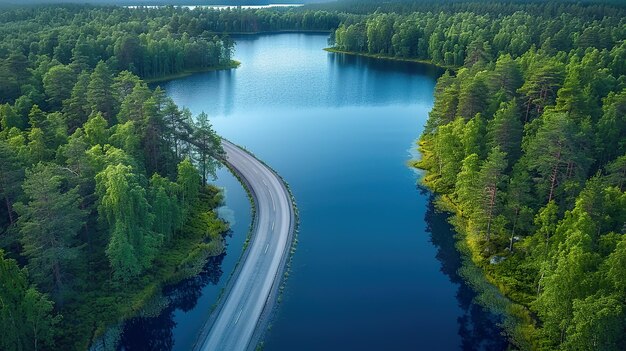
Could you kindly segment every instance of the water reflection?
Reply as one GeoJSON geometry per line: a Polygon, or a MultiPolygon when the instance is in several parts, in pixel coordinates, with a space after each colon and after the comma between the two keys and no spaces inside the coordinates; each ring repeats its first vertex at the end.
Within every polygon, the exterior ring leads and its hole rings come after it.
{"type": "Polygon", "coordinates": [[[461,337],[462,349],[467,351],[478,350],[506,350],[508,345],[496,323],[500,321],[493,315],[486,311],[479,305],[474,302],[476,294],[464,281],[457,272],[461,267],[461,258],[455,247],[454,233],[451,226],[448,222],[449,214],[443,213],[437,210],[434,203],[435,196],[427,190],[418,185],[418,189],[422,195],[430,195],[425,216],[426,231],[430,236],[431,241],[437,249],[436,257],[441,263],[441,271],[449,277],[450,281],[459,286],[456,296],[463,314],[458,317],[459,333],[461,337]]]}
{"type": "MultiPolygon", "coordinates": [[[[218,133],[252,150],[287,180],[297,200],[301,220],[298,248],[282,302],[265,341],[264,350],[418,350],[502,349],[495,321],[472,302],[473,294],[456,273],[460,263],[445,216],[434,212],[429,194],[415,192],[416,175],[405,165],[416,137],[420,134],[433,103],[433,91],[438,72],[429,66],[325,53],[326,35],[282,34],[252,36],[238,39],[236,57],[243,65],[235,71],[200,74],[163,84],[168,95],[195,113],[206,111],[218,133]]],[[[219,291],[219,285],[207,284],[195,308],[188,311],[174,310],[173,350],[188,350],[219,291]]],[[[243,192],[240,205],[234,206],[240,240],[228,248],[223,269],[228,275],[241,251],[249,223],[240,216],[250,208],[243,192]]],[[[243,191],[234,179],[232,184],[226,184],[229,200],[232,191],[243,191]]],[[[159,334],[170,335],[158,325],[159,334]]],[[[138,333],[134,336],[141,341],[147,339],[138,333]]]]}
{"type": "Polygon", "coordinates": [[[328,76],[331,88],[327,92],[327,97],[334,106],[343,106],[347,100],[352,104],[363,105],[387,105],[399,103],[413,102],[414,97],[432,89],[432,81],[423,79],[415,79],[416,76],[422,76],[435,77],[444,72],[434,66],[389,60],[379,60],[371,58],[345,54],[327,53],[328,65],[328,76]],[[388,85],[388,81],[394,81],[394,87],[388,85]]]}
{"type": "Polygon", "coordinates": [[[164,288],[163,294],[167,307],[155,317],[137,317],[127,321],[121,341],[121,350],[143,350],[168,351],[173,349],[174,341],[173,331],[177,325],[174,319],[174,312],[178,309],[186,312],[192,310],[196,305],[202,293],[202,289],[209,284],[216,285],[223,273],[221,266],[225,253],[219,256],[210,258],[201,273],[197,276],[184,280],[178,284],[164,288]]]}
{"type": "MultiPolygon", "coordinates": [[[[434,66],[396,61],[384,61],[358,56],[331,53],[321,50],[320,40],[310,40],[313,35],[301,34],[234,36],[237,41],[235,57],[241,61],[241,66],[234,70],[201,73],[184,79],[163,83],[169,93],[179,104],[190,107],[195,114],[205,110],[210,116],[229,116],[250,108],[263,109],[275,108],[282,109],[293,107],[304,108],[359,106],[385,106],[397,104],[414,104],[416,96],[432,94],[434,82],[429,79],[414,79],[419,76],[435,77],[444,72],[434,66]],[[258,50],[269,46],[272,50],[258,50]]],[[[317,35],[323,43],[325,37],[317,35]]]]}
{"type": "Polygon", "coordinates": [[[218,179],[213,183],[217,186],[224,188],[225,204],[217,210],[220,217],[229,222],[230,229],[226,236],[226,253],[209,259],[200,275],[185,280],[177,284],[164,288],[159,304],[166,307],[158,313],[158,316],[133,318],[125,323],[118,350],[185,351],[190,350],[195,341],[222,289],[228,280],[229,273],[233,270],[240,257],[241,249],[246,237],[250,223],[250,206],[247,195],[235,177],[226,168],[222,168],[217,171],[218,179]]]}

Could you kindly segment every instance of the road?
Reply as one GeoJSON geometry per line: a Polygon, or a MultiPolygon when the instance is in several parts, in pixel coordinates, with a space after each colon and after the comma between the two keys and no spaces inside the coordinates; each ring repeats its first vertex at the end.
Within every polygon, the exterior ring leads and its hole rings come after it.
{"type": "Polygon", "coordinates": [[[195,349],[204,351],[225,350],[231,351],[253,349],[259,332],[265,327],[263,322],[267,317],[275,302],[277,289],[281,282],[284,266],[289,254],[294,229],[295,215],[290,195],[283,181],[272,170],[250,154],[224,139],[222,145],[226,153],[225,162],[234,170],[248,187],[253,196],[256,207],[256,216],[249,245],[227,287],[221,300],[207,324],[206,329],[197,342],[195,349]]]}

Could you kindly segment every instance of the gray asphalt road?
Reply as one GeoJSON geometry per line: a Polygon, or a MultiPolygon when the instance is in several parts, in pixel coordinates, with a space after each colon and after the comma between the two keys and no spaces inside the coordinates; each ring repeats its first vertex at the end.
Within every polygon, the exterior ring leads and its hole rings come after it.
{"type": "Polygon", "coordinates": [[[284,183],[275,173],[257,159],[230,142],[223,140],[222,144],[227,156],[225,161],[246,180],[256,201],[256,225],[253,229],[252,238],[237,275],[232,277],[233,281],[230,285],[210,322],[208,333],[203,335],[196,346],[197,350],[245,350],[256,346],[250,343],[264,309],[272,307],[275,297],[272,293],[275,284],[280,284],[284,262],[290,249],[294,217],[291,199],[284,183]]]}

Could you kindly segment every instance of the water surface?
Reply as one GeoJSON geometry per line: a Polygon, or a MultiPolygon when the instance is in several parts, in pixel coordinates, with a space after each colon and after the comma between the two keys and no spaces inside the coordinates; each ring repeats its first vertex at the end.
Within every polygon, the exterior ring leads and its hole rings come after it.
{"type": "MultiPolygon", "coordinates": [[[[238,37],[235,58],[243,63],[237,70],[204,73],[162,84],[166,92],[180,105],[190,108],[194,114],[206,111],[219,134],[247,148],[278,171],[290,185],[299,207],[301,219],[299,243],[285,293],[264,344],[266,350],[410,350],[505,349],[493,317],[472,303],[473,293],[456,274],[460,262],[446,217],[433,210],[431,194],[416,187],[417,173],[405,165],[414,155],[415,139],[419,136],[433,103],[433,90],[439,71],[429,66],[391,61],[380,61],[325,52],[327,36],[294,33],[238,37]]],[[[184,313],[175,308],[166,328],[171,330],[171,346],[162,350],[185,350],[203,320],[201,316],[212,303],[215,293],[199,294],[197,306],[184,313]]],[[[238,221],[240,216],[249,221],[247,204],[226,201],[238,221]]],[[[222,274],[215,285],[209,281],[204,290],[214,291],[229,274],[222,274]]],[[[226,258],[237,256],[242,250],[231,242],[226,258]]],[[[220,180],[230,176],[220,173],[220,180]]],[[[150,321],[137,321],[142,326],[150,321]]],[[[229,190],[238,185],[227,184],[229,190]]],[[[155,328],[164,328],[160,321],[155,328]]]]}

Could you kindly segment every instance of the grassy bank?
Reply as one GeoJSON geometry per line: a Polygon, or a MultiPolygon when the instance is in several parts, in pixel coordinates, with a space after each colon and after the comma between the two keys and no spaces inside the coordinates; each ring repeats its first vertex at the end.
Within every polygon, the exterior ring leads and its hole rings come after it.
{"type": "MultiPolygon", "coordinates": [[[[444,194],[438,194],[434,204],[438,210],[444,211],[452,214],[449,220],[455,231],[456,247],[461,256],[462,266],[458,272],[477,294],[476,302],[501,319],[500,326],[511,343],[521,349],[528,350],[536,349],[541,341],[536,327],[536,323],[527,305],[516,299],[506,281],[506,277],[499,276],[495,270],[496,265],[493,265],[482,256],[481,250],[474,239],[468,233],[468,220],[463,213],[463,208],[450,197],[444,194]]],[[[420,183],[432,191],[435,191],[433,184],[434,176],[423,161],[433,157],[427,142],[420,140],[418,148],[422,155],[422,159],[409,162],[410,166],[426,171],[420,183]]]]}
{"type": "Polygon", "coordinates": [[[459,68],[458,67],[436,64],[429,60],[424,60],[418,59],[392,56],[376,54],[365,53],[361,52],[345,51],[332,47],[323,49],[328,52],[359,56],[385,60],[405,62],[409,62],[418,63],[435,67],[441,69],[455,71],[459,68]]]}
{"type": "Polygon", "coordinates": [[[238,68],[241,64],[240,62],[235,60],[231,60],[230,64],[209,67],[197,69],[190,70],[186,70],[182,72],[162,76],[143,80],[147,83],[155,83],[167,81],[175,79],[183,78],[194,74],[208,72],[212,71],[233,69],[238,68]]]}

